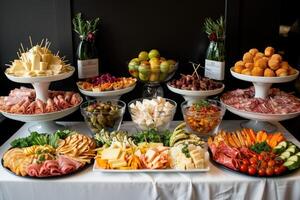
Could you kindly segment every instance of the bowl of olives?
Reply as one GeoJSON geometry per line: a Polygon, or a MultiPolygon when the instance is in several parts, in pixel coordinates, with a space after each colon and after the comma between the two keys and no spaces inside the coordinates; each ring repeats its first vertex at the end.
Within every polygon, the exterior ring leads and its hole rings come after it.
{"type": "Polygon", "coordinates": [[[123,101],[119,100],[109,100],[103,101],[95,99],[95,100],[86,101],[81,105],[80,109],[86,123],[90,129],[94,134],[102,130],[103,129],[110,131],[112,131],[119,130],[125,111],[126,105],[123,101]]]}

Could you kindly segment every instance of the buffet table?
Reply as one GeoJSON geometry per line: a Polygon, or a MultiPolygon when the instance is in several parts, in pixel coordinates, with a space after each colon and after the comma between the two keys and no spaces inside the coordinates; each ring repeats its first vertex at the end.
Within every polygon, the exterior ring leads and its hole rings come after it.
{"type": "MultiPolygon", "coordinates": [[[[300,170],[287,176],[276,178],[255,178],[234,173],[217,167],[210,163],[210,171],[205,173],[104,173],[96,173],[92,171],[92,166],[79,173],[66,177],[58,178],[36,179],[17,177],[0,166],[0,200],[38,199],[39,200],[47,199],[52,200],[66,199],[79,200],[84,199],[88,200],[99,199],[123,199],[180,199],[184,200],[189,199],[286,199],[299,199],[300,195],[300,170]]],[[[2,159],[4,151],[9,148],[9,143],[15,138],[24,136],[28,134],[28,126],[26,123],[22,128],[13,135],[0,149],[0,154],[2,159]]],[[[61,122],[69,128],[74,129],[83,133],[89,133],[87,126],[84,122],[61,122]]],[[[233,130],[240,126],[241,121],[234,121],[224,120],[220,127],[229,130],[233,130]]],[[[300,146],[300,142],[298,141],[279,124],[277,124],[280,130],[284,132],[287,139],[293,141],[296,145],[300,146]]],[[[122,129],[130,130],[134,127],[132,122],[124,122],[122,129]]],[[[177,123],[172,123],[173,126],[177,123]]]]}

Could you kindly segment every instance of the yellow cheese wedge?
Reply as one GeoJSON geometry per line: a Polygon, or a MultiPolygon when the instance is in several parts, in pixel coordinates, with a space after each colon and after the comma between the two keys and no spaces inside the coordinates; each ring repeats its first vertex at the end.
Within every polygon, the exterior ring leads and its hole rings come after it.
{"type": "Polygon", "coordinates": [[[121,149],[119,148],[107,148],[109,149],[105,149],[102,151],[101,158],[101,159],[108,160],[114,160],[118,159],[121,152],[121,149]]]}
{"type": "Polygon", "coordinates": [[[48,66],[48,62],[40,62],[40,70],[44,71],[47,70],[48,66]]]}
{"type": "Polygon", "coordinates": [[[127,162],[124,160],[111,160],[107,162],[112,166],[110,167],[114,168],[127,167],[127,162]]]}
{"type": "Polygon", "coordinates": [[[52,63],[51,62],[53,56],[50,54],[43,54],[42,57],[42,62],[52,63]]]}

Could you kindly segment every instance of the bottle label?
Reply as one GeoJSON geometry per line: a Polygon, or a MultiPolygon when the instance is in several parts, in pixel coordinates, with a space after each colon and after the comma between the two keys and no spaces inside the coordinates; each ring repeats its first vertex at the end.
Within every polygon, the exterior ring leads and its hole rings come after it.
{"type": "Polygon", "coordinates": [[[79,60],[77,61],[78,71],[78,78],[81,79],[94,77],[99,75],[99,70],[98,65],[99,67],[98,61],[99,63],[98,59],[89,59],[85,60],[79,60]]]}
{"type": "Polygon", "coordinates": [[[205,62],[205,77],[206,77],[217,80],[224,80],[225,70],[225,62],[222,62],[210,60],[206,59],[205,62]]]}

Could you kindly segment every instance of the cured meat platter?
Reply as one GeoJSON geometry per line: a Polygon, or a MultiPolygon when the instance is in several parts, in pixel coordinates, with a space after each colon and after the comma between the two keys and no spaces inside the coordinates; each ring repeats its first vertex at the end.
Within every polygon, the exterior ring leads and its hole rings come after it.
{"type": "Polygon", "coordinates": [[[2,160],[2,166],[12,173],[18,176],[32,178],[46,178],[59,177],[74,174],[84,169],[91,164],[95,155],[96,142],[91,138],[78,132],[67,130],[63,131],[57,131],[52,134],[42,134],[35,132],[33,132],[28,136],[24,138],[18,138],[11,142],[11,148],[4,153],[2,160]]]}

